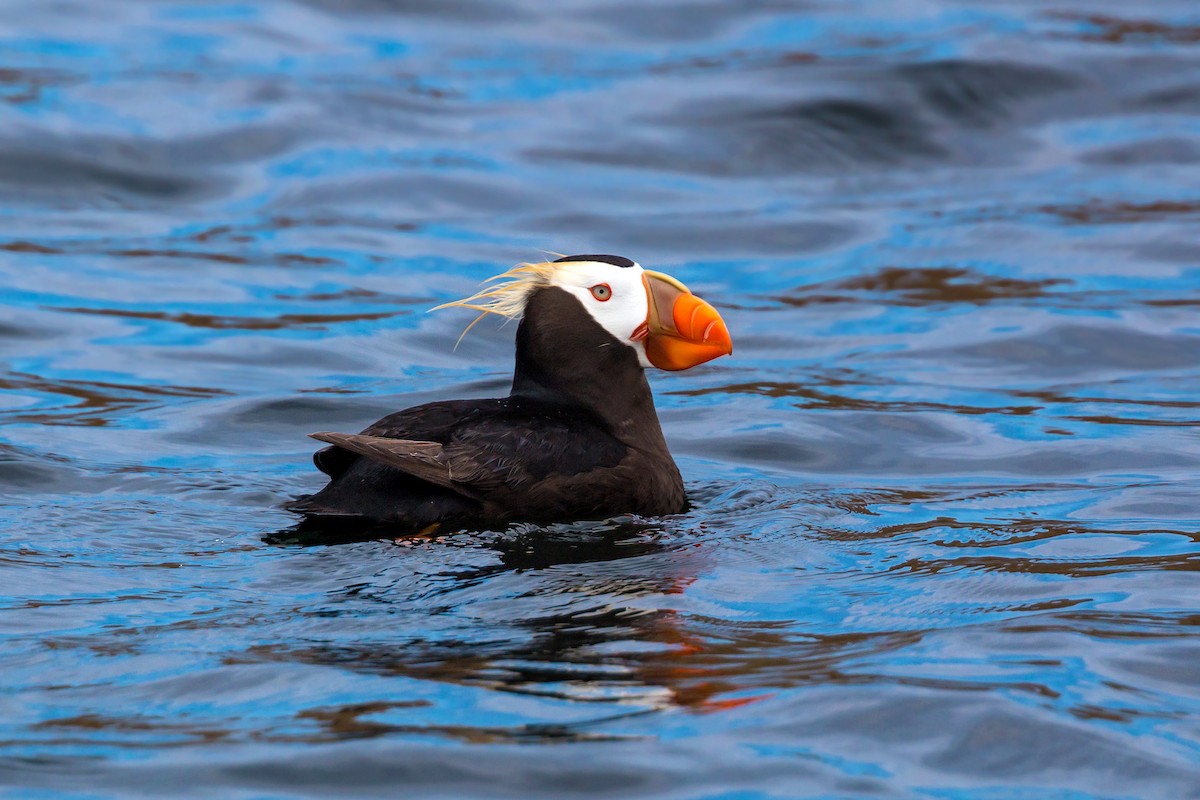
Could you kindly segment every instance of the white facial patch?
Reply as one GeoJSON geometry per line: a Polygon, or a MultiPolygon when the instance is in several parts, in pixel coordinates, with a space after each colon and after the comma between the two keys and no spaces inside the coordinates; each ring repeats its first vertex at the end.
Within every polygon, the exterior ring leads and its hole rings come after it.
{"type": "Polygon", "coordinates": [[[635,263],[629,267],[622,267],[607,263],[594,261],[563,262],[550,283],[574,295],[593,318],[619,341],[635,348],[644,366],[648,365],[642,343],[633,338],[635,333],[644,326],[648,316],[649,304],[643,279],[643,268],[635,263]]]}

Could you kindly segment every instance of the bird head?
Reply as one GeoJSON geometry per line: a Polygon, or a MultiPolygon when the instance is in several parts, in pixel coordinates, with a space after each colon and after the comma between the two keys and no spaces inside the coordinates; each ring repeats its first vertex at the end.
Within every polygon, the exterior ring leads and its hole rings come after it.
{"type": "Polygon", "coordinates": [[[557,287],[574,297],[588,314],[616,340],[634,349],[642,365],[671,371],[684,370],[732,352],[732,342],[724,321],[711,305],[690,292],[684,284],[669,275],[646,269],[630,259],[611,255],[573,255],[546,262],[522,264],[490,279],[487,287],[467,298],[437,307],[461,306],[482,312],[467,330],[489,313],[515,319],[523,314],[529,296],[541,287],[557,287]]]}

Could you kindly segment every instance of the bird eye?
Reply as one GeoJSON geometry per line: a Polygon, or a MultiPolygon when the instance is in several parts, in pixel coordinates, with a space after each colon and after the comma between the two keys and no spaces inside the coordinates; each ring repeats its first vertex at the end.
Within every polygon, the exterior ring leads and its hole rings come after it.
{"type": "Polygon", "coordinates": [[[612,296],[612,288],[607,284],[603,283],[590,287],[590,292],[596,300],[603,302],[608,301],[612,296]]]}

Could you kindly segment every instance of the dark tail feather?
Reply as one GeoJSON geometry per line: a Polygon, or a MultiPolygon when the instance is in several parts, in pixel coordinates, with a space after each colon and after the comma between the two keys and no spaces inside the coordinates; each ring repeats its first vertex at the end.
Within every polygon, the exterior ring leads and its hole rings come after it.
{"type": "Polygon", "coordinates": [[[344,508],[338,508],[322,501],[321,493],[301,497],[280,506],[285,510],[307,516],[331,517],[345,519],[365,519],[363,514],[350,511],[344,508]]]}

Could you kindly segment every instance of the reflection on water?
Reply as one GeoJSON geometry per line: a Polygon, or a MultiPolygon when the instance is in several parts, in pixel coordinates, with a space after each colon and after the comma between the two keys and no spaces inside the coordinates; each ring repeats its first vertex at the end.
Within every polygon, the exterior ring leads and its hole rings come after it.
{"type": "Polygon", "coordinates": [[[1125,12],[1099,0],[864,3],[579,2],[553,11],[523,0],[458,3],[298,0],[41,5],[11,0],[0,8],[0,671],[0,787],[74,797],[205,786],[213,796],[374,795],[561,797],[564,787],[610,796],[1190,797],[1200,785],[1200,612],[1194,599],[1200,522],[1200,247],[1195,242],[1200,161],[1200,19],[1183,0],[1125,12]],[[739,342],[737,357],[653,380],[663,425],[688,483],[693,509],[676,517],[478,531],[397,541],[387,530],[303,527],[279,504],[319,487],[308,431],[358,428],[393,410],[440,398],[502,395],[510,380],[512,327],[479,326],[455,349],[462,319],[425,311],[539,251],[618,252],[679,275],[719,306],[739,342]]]}
{"type": "MultiPolygon", "coordinates": [[[[295,646],[292,642],[254,647],[246,657],[335,666],[377,674],[444,682],[530,696],[593,704],[598,710],[579,722],[558,725],[547,723],[483,730],[468,726],[428,727],[428,732],[440,732],[472,741],[511,738],[593,738],[592,726],[675,704],[700,707],[724,686],[710,686],[688,667],[686,657],[696,652],[679,628],[674,612],[638,606],[636,600],[681,593],[692,578],[685,575],[645,574],[638,569],[651,555],[662,554],[666,547],[647,526],[619,525],[610,530],[561,528],[523,532],[490,541],[499,563],[448,572],[450,585],[423,598],[436,606],[466,587],[476,587],[507,572],[548,571],[536,580],[537,614],[516,618],[507,636],[485,643],[452,638],[438,641],[358,642],[348,645],[295,646]],[[621,559],[637,559],[627,566],[621,559]]],[[[384,604],[398,602],[387,589],[357,585],[345,588],[346,597],[384,604]]],[[[408,548],[426,543],[406,541],[408,548]]]]}

